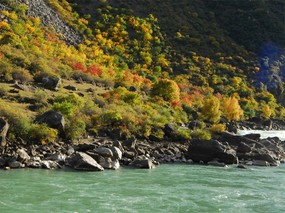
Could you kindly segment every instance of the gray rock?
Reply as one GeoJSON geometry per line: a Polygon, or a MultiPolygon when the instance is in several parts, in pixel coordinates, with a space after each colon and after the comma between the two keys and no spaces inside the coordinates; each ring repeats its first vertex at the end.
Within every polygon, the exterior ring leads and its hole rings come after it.
{"type": "Polygon", "coordinates": [[[86,143],[82,143],[80,144],[79,144],[75,147],[76,151],[81,152],[87,152],[87,151],[95,149],[96,146],[94,144],[86,143]]]}
{"type": "Polygon", "coordinates": [[[27,167],[32,168],[41,168],[42,166],[42,162],[40,161],[31,160],[27,162],[26,165],[27,167]]]}
{"type": "Polygon", "coordinates": [[[252,163],[252,165],[257,166],[268,166],[266,167],[270,166],[270,163],[266,161],[262,160],[254,160],[252,163]]]}
{"type": "Polygon", "coordinates": [[[50,128],[54,128],[60,131],[60,132],[64,132],[65,122],[64,116],[59,112],[53,111],[55,110],[52,110],[48,111],[36,118],[36,123],[43,123],[47,124],[50,128]]]}
{"type": "Polygon", "coordinates": [[[24,166],[21,162],[14,160],[10,161],[9,160],[8,164],[10,168],[23,168],[24,166]]]}
{"type": "Polygon", "coordinates": [[[80,152],[76,152],[75,154],[68,159],[68,166],[77,170],[86,171],[102,171],[105,169],[100,165],[90,156],[85,153],[80,152]]]}
{"type": "Polygon", "coordinates": [[[133,148],[134,149],[137,142],[137,139],[135,137],[131,137],[123,141],[123,146],[124,146],[128,149],[133,148]]]}
{"type": "Polygon", "coordinates": [[[120,149],[118,147],[114,146],[110,148],[112,149],[111,150],[113,154],[112,160],[121,160],[122,158],[122,153],[120,149]]]}
{"type": "Polygon", "coordinates": [[[155,167],[155,165],[153,163],[151,159],[145,158],[137,158],[129,164],[131,165],[129,166],[137,167],[135,168],[150,169],[154,169],[155,167]]]}
{"type": "Polygon", "coordinates": [[[49,160],[45,160],[43,161],[42,162],[42,168],[51,169],[55,169],[60,168],[60,166],[57,162],[49,160]]]}
{"type": "Polygon", "coordinates": [[[46,160],[49,160],[54,161],[59,164],[62,165],[64,164],[66,157],[66,155],[61,153],[57,153],[53,154],[46,158],[46,160]]]}
{"type": "Polygon", "coordinates": [[[0,144],[1,146],[5,146],[6,144],[6,137],[9,127],[9,125],[7,121],[6,121],[2,118],[0,118],[0,144]]]}
{"type": "Polygon", "coordinates": [[[30,161],[30,157],[24,149],[18,149],[17,152],[18,156],[17,160],[22,163],[24,163],[28,161],[29,159],[30,161]]]}
{"type": "Polygon", "coordinates": [[[4,167],[6,164],[6,160],[2,157],[0,157],[0,168],[4,167]]]}
{"type": "Polygon", "coordinates": [[[62,82],[61,78],[46,76],[47,77],[43,77],[41,83],[42,83],[44,88],[51,90],[57,91],[62,83],[62,82]]]}
{"type": "Polygon", "coordinates": [[[95,151],[95,152],[103,157],[107,158],[111,158],[113,157],[113,153],[112,150],[106,147],[99,147],[93,150],[95,151]]]}
{"type": "Polygon", "coordinates": [[[219,162],[223,162],[226,164],[231,164],[235,163],[237,159],[235,150],[234,150],[229,147],[224,145],[218,141],[214,140],[208,140],[194,139],[190,141],[190,142],[187,155],[188,158],[193,160],[194,162],[198,162],[202,161],[206,163],[213,160],[218,159],[219,162]]]}

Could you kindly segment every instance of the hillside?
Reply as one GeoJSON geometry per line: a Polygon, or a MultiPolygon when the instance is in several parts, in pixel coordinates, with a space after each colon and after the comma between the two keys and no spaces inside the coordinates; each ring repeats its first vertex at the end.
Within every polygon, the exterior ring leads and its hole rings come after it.
{"type": "Polygon", "coordinates": [[[174,2],[170,0],[160,1],[145,0],[121,1],[104,0],[74,1],[57,0],[25,1],[1,1],[0,32],[0,95],[0,117],[4,117],[10,124],[9,140],[13,141],[20,137],[26,140],[45,143],[60,138],[73,141],[91,134],[98,136],[108,135],[117,138],[134,136],[151,140],[182,140],[199,137],[209,138],[211,133],[224,130],[228,122],[247,119],[257,116],[264,119],[285,117],[284,68],[284,3],[280,1],[224,1],[207,1],[199,0],[174,2]],[[36,117],[51,109],[61,112],[65,116],[66,126],[64,134],[43,124],[35,122],[36,117]],[[52,87],[48,82],[56,83],[52,87]]]}

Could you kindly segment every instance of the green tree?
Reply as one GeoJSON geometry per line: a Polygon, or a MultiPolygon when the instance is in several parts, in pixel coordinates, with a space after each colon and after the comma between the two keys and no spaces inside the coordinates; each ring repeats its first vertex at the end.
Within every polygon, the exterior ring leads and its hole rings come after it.
{"type": "Polygon", "coordinates": [[[161,97],[166,101],[179,101],[180,95],[180,90],[178,86],[174,81],[167,79],[162,79],[157,82],[157,83],[153,85],[153,87],[151,91],[151,95],[153,96],[157,96],[161,97]]]}

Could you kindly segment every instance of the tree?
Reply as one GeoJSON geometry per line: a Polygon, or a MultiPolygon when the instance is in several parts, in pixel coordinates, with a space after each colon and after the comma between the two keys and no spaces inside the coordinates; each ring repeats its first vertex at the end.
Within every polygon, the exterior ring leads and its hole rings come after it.
{"type": "Polygon", "coordinates": [[[180,90],[178,86],[174,81],[167,79],[162,79],[157,82],[157,83],[153,85],[153,87],[151,91],[151,95],[153,96],[157,96],[161,97],[166,101],[179,101],[180,95],[180,90]]]}
{"type": "Polygon", "coordinates": [[[218,98],[214,96],[205,99],[203,105],[202,110],[202,114],[205,120],[210,122],[213,123],[217,123],[220,119],[221,114],[220,107],[220,102],[218,98]]]}
{"type": "Polygon", "coordinates": [[[221,107],[223,113],[226,119],[230,120],[231,121],[235,121],[240,120],[243,115],[243,111],[240,106],[239,103],[238,99],[235,97],[228,97],[230,98],[225,98],[221,107]]]}

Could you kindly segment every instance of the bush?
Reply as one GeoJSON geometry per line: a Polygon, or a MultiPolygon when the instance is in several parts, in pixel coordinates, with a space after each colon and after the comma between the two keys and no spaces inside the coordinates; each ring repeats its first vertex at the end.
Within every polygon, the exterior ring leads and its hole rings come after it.
{"type": "Polygon", "coordinates": [[[67,122],[65,129],[66,136],[67,138],[72,140],[72,141],[81,137],[85,134],[86,134],[86,123],[77,115],[78,116],[73,116],[73,117],[68,119],[67,122]]]}
{"type": "Polygon", "coordinates": [[[208,129],[212,132],[215,133],[220,133],[225,131],[226,127],[224,124],[215,124],[213,125],[208,129]]]}
{"type": "Polygon", "coordinates": [[[178,86],[174,81],[167,79],[163,79],[158,82],[159,83],[154,84],[152,89],[151,91],[151,95],[153,96],[157,96],[161,97],[166,101],[179,101],[180,95],[180,90],[178,86]]]}
{"type": "Polygon", "coordinates": [[[193,130],[191,133],[191,137],[195,139],[197,139],[210,140],[211,138],[211,134],[208,130],[200,129],[196,129],[198,130],[193,130]]]}
{"type": "Polygon", "coordinates": [[[41,143],[42,144],[46,144],[51,142],[55,142],[58,136],[58,131],[55,129],[50,128],[45,124],[32,124],[30,130],[29,129],[29,134],[31,139],[36,142],[36,141],[41,143]]]}

